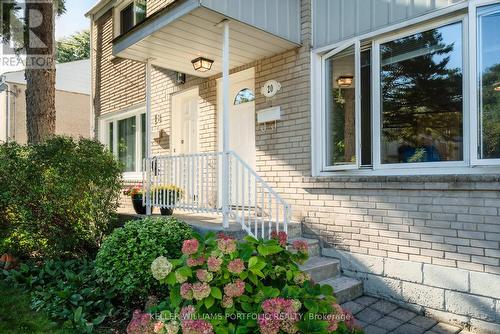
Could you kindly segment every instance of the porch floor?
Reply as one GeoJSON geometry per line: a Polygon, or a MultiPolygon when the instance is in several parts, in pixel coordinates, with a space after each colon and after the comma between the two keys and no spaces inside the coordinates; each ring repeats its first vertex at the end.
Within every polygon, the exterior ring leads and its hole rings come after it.
{"type": "MultiPolygon", "coordinates": [[[[222,232],[238,239],[244,238],[247,234],[242,228],[240,224],[235,219],[229,219],[229,227],[225,229],[222,224],[223,220],[221,214],[207,213],[192,213],[179,210],[174,210],[174,214],[172,216],[192,226],[197,233],[205,234],[211,232],[217,233],[222,232]]],[[[120,221],[122,222],[148,217],[145,215],[136,214],[132,207],[120,207],[117,211],[120,221]]],[[[293,222],[288,223],[289,234],[294,230],[292,234],[298,236],[300,233],[300,224],[293,222]]],[[[159,214],[159,210],[155,208],[151,217],[166,217],[159,214]]]]}

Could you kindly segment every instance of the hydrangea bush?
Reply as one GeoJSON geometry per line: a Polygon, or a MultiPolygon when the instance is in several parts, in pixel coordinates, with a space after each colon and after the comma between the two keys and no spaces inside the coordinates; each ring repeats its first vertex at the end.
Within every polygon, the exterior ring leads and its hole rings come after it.
{"type": "Polygon", "coordinates": [[[331,287],[327,285],[320,286],[311,280],[310,276],[300,271],[298,265],[307,260],[307,243],[299,242],[293,243],[294,252],[287,250],[287,237],[285,233],[273,234],[273,240],[262,241],[247,236],[242,243],[221,234],[217,237],[213,234],[185,241],[182,248],[183,255],[178,259],[158,258],[151,264],[152,275],[163,284],[169,285],[170,298],[151,310],[153,316],[150,320],[151,333],[216,334],[255,333],[269,334],[288,333],[357,333],[352,315],[346,312],[337,304],[331,287]]]}

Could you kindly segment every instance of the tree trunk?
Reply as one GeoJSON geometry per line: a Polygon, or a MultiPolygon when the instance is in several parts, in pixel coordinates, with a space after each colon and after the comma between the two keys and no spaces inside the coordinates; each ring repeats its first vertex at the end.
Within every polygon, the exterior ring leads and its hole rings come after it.
{"type": "Polygon", "coordinates": [[[26,93],[26,111],[28,143],[37,143],[42,141],[55,134],[56,117],[55,102],[55,58],[54,27],[55,17],[54,6],[52,2],[42,2],[38,3],[27,2],[26,7],[26,27],[25,38],[27,59],[26,60],[27,64],[25,74],[27,84],[26,93]]]}

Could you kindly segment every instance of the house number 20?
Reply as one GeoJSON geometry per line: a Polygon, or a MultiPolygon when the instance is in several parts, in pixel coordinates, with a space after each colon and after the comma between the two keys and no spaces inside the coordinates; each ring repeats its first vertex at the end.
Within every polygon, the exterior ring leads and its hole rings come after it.
{"type": "Polygon", "coordinates": [[[268,80],[264,85],[261,90],[261,93],[265,96],[269,98],[274,96],[278,93],[281,88],[281,84],[275,80],[268,80]]]}

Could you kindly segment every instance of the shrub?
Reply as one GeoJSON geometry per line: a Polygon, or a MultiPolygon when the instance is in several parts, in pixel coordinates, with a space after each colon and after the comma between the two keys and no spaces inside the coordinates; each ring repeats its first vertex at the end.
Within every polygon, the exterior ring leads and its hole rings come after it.
{"type": "Polygon", "coordinates": [[[64,323],[64,327],[84,333],[89,333],[104,322],[106,318],[113,317],[118,314],[118,309],[113,305],[113,301],[117,294],[114,288],[106,289],[100,284],[94,270],[94,262],[83,259],[79,260],[55,261],[49,260],[42,266],[22,264],[18,271],[3,271],[6,282],[30,292],[31,298],[31,308],[38,312],[41,311],[46,313],[53,319],[64,323]]]}
{"type": "Polygon", "coordinates": [[[104,146],[97,141],[85,139],[75,140],[65,137],[55,137],[39,144],[23,146],[15,143],[0,144],[0,252],[8,251],[24,257],[55,258],[80,256],[95,253],[104,235],[109,232],[113,223],[112,217],[118,206],[121,186],[121,166],[104,146]]]}
{"type": "Polygon", "coordinates": [[[116,229],[103,243],[97,255],[96,262],[96,270],[98,274],[106,283],[119,289],[127,301],[136,299],[143,300],[150,294],[160,294],[159,283],[152,277],[149,269],[152,261],[159,256],[174,257],[181,256],[181,248],[183,241],[192,237],[193,230],[189,225],[174,218],[144,218],[146,219],[127,222],[123,228],[116,229]]]}
{"type": "MultiPolygon", "coordinates": [[[[163,319],[164,333],[176,332],[177,328],[182,328],[183,333],[309,333],[358,333],[353,324],[353,317],[336,304],[332,288],[327,285],[321,286],[312,282],[308,275],[300,271],[298,265],[307,259],[307,242],[293,242],[294,253],[287,250],[286,234],[280,233],[271,240],[261,241],[247,236],[244,242],[238,242],[223,235],[216,238],[214,234],[185,241],[182,249],[183,254],[180,259],[170,260],[159,258],[154,261],[151,266],[152,275],[170,287],[170,298],[149,312],[161,311],[161,317],[152,317],[163,319]]],[[[154,323],[155,328],[161,328],[160,324],[154,323]]]]}

